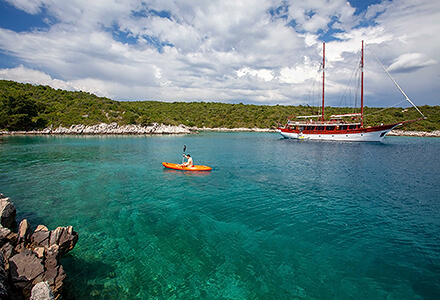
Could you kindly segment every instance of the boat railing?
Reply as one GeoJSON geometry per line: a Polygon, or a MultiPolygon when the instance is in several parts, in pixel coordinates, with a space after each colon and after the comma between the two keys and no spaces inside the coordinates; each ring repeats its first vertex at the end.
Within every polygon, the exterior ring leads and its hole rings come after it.
{"type": "Polygon", "coordinates": [[[351,113],[349,114],[343,114],[331,115],[330,118],[336,118],[351,117],[358,117],[362,115],[361,113],[351,113]]]}
{"type": "Polygon", "coordinates": [[[306,125],[304,126],[311,125],[339,125],[337,126],[346,125],[359,125],[362,123],[358,122],[354,123],[350,122],[347,122],[343,120],[332,120],[328,121],[312,120],[297,121],[295,120],[289,120],[287,124],[288,125],[306,125]]]}

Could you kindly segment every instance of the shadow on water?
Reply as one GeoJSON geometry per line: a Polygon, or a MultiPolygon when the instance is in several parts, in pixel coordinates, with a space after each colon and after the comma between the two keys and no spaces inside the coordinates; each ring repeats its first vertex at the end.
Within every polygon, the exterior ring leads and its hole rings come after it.
{"type": "Polygon", "coordinates": [[[14,204],[16,208],[16,212],[15,222],[13,225],[12,229],[15,233],[16,232],[18,231],[18,227],[21,222],[26,219],[29,223],[31,227],[32,231],[36,229],[38,225],[42,225],[47,226],[49,230],[53,230],[56,228],[50,228],[45,220],[45,218],[41,216],[38,212],[30,211],[25,211],[27,210],[21,208],[18,199],[16,199],[12,196],[13,197],[9,197],[14,204]]]}
{"type": "Polygon", "coordinates": [[[97,261],[91,261],[83,259],[71,254],[67,254],[62,258],[61,263],[67,275],[65,282],[63,299],[69,300],[74,299],[78,299],[78,295],[89,295],[89,299],[114,299],[120,292],[116,285],[107,285],[106,282],[112,281],[116,276],[116,268],[107,264],[97,261]],[[91,281],[90,278],[94,278],[91,281]]]}

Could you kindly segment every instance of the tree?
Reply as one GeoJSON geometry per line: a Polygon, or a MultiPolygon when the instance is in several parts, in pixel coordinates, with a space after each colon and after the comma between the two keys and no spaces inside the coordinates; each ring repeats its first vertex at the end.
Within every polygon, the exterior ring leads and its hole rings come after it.
{"type": "Polygon", "coordinates": [[[30,98],[28,94],[21,92],[17,92],[6,97],[0,97],[0,128],[4,128],[10,130],[30,130],[34,128],[35,124],[31,119],[38,116],[38,110],[36,102],[30,98]]]}

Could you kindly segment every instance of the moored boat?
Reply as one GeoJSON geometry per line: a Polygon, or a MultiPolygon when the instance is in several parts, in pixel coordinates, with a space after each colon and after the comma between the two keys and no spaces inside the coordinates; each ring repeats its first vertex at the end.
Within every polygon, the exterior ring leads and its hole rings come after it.
{"type": "Polygon", "coordinates": [[[405,97],[416,109],[420,113],[422,117],[417,119],[390,124],[364,127],[364,106],[363,102],[364,74],[363,70],[364,64],[364,43],[362,40],[361,61],[360,65],[361,83],[361,103],[360,112],[348,114],[332,115],[328,118],[325,118],[324,102],[325,88],[325,43],[323,44],[322,81],[322,109],[321,114],[317,114],[308,116],[300,116],[288,120],[285,126],[276,129],[284,138],[305,140],[303,139],[333,141],[366,142],[381,142],[386,135],[394,128],[400,125],[421,120],[426,118],[408,97],[382,65],[381,65],[389,76],[405,97]]]}

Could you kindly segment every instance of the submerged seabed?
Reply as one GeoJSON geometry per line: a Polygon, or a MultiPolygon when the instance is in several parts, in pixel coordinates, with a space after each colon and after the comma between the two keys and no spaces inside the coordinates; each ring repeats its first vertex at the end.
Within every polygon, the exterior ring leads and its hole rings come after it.
{"type": "Polygon", "coordinates": [[[75,249],[62,260],[68,276],[68,298],[73,299],[325,299],[435,299],[440,297],[440,197],[438,193],[440,178],[440,139],[391,137],[384,143],[358,143],[304,142],[280,139],[276,133],[204,133],[197,135],[173,136],[75,136],[3,137],[0,143],[0,192],[10,197],[17,207],[17,221],[27,217],[33,227],[42,223],[53,229],[57,226],[72,225],[81,237],[75,249]],[[212,166],[214,171],[206,173],[189,173],[163,169],[162,161],[181,162],[184,144],[196,163],[212,166]]]}

